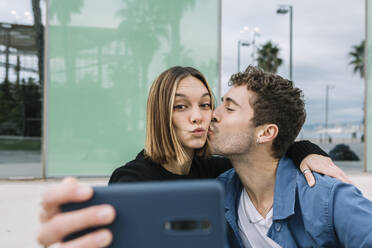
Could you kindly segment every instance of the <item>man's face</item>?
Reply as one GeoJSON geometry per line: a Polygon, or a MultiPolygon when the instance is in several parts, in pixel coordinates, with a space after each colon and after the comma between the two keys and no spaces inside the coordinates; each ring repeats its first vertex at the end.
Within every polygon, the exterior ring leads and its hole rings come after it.
{"type": "Polygon", "coordinates": [[[251,120],[254,115],[254,111],[249,102],[254,96],[253,92],[247,90],[246,85],[240,86],[233,86],[225,95],[222,99],[222,104],[214,110],[213,117],[216,120],[211,123],[210,131],[208,137],[213,154],[217,154],[227,156],[227,157],[236,155],[245,154],[253,149],[256,144],[255,139],[255,129],[251,120]]]}

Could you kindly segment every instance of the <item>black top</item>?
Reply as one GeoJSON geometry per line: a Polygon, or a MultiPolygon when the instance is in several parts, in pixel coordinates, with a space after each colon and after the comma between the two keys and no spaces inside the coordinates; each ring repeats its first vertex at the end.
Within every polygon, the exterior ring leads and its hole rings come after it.
{"type": "MultiPolygon", "coordinates": [[[[136,159],[129,162],[127,164],[116,169],[111,176],[109,183],[144,181],[157,181],[168,180],[191,179],[214,178],[220,176],[218,175],[233,167],[229,159],[219,156],[212,156],[205,158],[194,156],[191,166],[190,171],[188,175],[182,175],[174,174],[165,169],[162,165],[156,163],[147,157],[144,156],[144,152],[142,151],[137,155],[136,159]]],[[[290,157],[298,167],[299,167],[302,160],[309,154],[318,154],[328,156],[323,150],[316,145],[308,141],[300,141],[294,143],[288,150],[286,156],[290,157]]]]}
{"type": "Polygon", "coordinates": [[[174,174],[166,169],[160,164],[155,163],[149,158],[144,155],[144,151],[142,151],[137,155],[136,159],[129,162],[125,165],[115,170],[110,179],[109,183],[120,182],[147,181],[175,180],[182,179],[216,178],[219,175],[232,167],[231,162],[227,158],[214,156],[205,158],[194,156],[189,173],[188,175],[182,175],[174,174]]]}

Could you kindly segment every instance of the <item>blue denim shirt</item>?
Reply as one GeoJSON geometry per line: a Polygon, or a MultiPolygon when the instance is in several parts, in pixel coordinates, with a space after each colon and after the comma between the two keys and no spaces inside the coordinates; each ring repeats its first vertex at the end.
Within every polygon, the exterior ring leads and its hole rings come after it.
{"type": "MultiPolygon", "coordinates": [[[[315,173],[316,184],[313,188],[309,187],[303,175],[289,158],[283,157],[279,162],[276,174],[273,211],[273,223],[268,232],[267,236],[284,248],[295,247],[372,247],[372,202],[363,197],[360,191],[352,185],[344,183],[332,178],[315,173]]],[[[228,240],[231,247],[244,247],[240,237],[237,222],[237,210],[241,192],[243,187],[235,170],[231,169],[219,176],[218,180],[225,186],[225,215],[228,226],[228,240]]]]}

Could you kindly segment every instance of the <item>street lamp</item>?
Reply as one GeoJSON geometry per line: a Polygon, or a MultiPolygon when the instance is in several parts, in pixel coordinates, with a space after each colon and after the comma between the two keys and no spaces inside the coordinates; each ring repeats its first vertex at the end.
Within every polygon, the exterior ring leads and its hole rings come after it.
{"type": "Polygon", "coordinates": [[[289,71],[289,77],[291,81],[292,79],[292,56],[293,38],[293,20],[292,22],[293,16],[293,6],[291,5],[280,5],[276,13],[279,14],[287,14],[289,11],[290,21],[290,53],[289,64],[290,62],[289,71]]]}
{"type": "Polygon", "coordinates": [[[251,29],[247,26],[243,26],[245,27],[241,30],[240,31],[241,34],[243,34],[247,32],[251,32],[252,34],[252,41],[250,42],[248,41],[238,40],[238,56],[237,62],[238,64],[237,69],[239,73],[240,71],[240,47],[243,46],[252,46],[251,59],[252,57],[252,64],[254,64],[255,58],[255,49],[256,51],[255,39],[260,36],[260,29],[257,27],[253,28],[253,30],[249,30],[251,29]]]}
{"type": "Polygon", "coordinates": [[[240,72],[240,47],[243,46],[249,46],[250,44],[249,42],[241,40],[238,40],[238,55],[237,53],[238,57],[237,62],[238,62],[237,66],[238,70],[237,72],[240,72]]]}
{"type": "Polygon", "coordinates": [[[255,56],[257,51],[257,47],[255,41],[256,41],[256,37],[259,37],[260,35],[259,31],[261,30],[257,27],[255,27],[253,31],[252,40],[251,45],[252,43],[252,50],[251,54],[252,64],[255,64],[255,56]]]}
{"type": "Polygon", "coordinates": [[[326,87],[326,91],[325,106],[325,121],[324,138],[324,143],[327,143],[327,139],[328,131],[327,133],[328,125],[328,116],[329,100],[329,91],[330,89],[334,89],[334,85],[328,85],[327,83],[326,87]]]}
{"type": "Polygon", "coordinates": [[[18,21],[20,18],[20,17],[17,13],[17,11],[13,10],[9,12],[13,15],[13,16],[15,20],[15,21],[13,22],[18,23],[18,21]]]}

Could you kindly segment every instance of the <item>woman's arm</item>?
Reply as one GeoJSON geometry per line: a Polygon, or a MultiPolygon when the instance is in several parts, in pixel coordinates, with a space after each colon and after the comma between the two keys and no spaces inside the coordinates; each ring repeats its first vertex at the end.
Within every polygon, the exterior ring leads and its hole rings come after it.
{"type": "Polygon", "coordinates": [[[287,157],[291,158],[297,167],[299,167],[302,161],[309,155],[314,154],[321,155],[325,157],[329,157],[330,156],[317,145],[307,140],[300,140],[302,141],[297,141],[292,144],[288,149],[286,155],[287,157]]]}
{"type": "Polygon", "coordinates": [[[306,179],[309,186],[312,187],[315,185],[315,179],[311,172],[313,171],[336,178],[346,183],[352,183],[346,176],[344,172],[333,163],[326,152],[322,150],[319,146],[306,140],[295,142],[289,148],[286,155],[293,160],[295,164],[301,171],[304,175],[306,179]]]}

